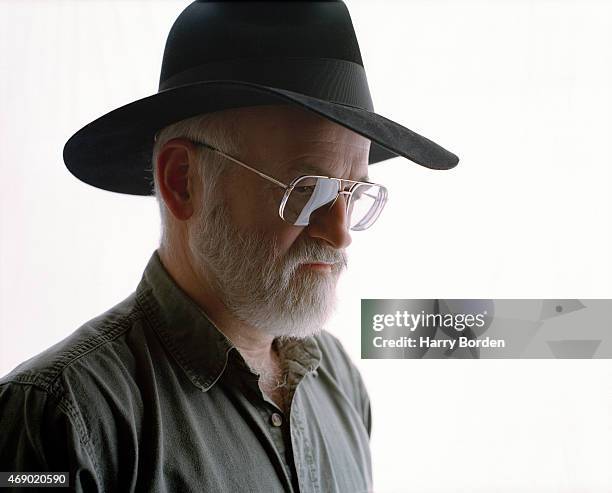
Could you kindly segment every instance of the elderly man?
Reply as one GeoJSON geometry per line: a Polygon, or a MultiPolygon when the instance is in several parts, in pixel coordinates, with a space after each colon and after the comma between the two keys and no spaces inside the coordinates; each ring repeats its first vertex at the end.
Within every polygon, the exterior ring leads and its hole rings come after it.
{"type": "MultiPolygon", "coordinates": [[[[259,376],[259,385],[284,413],[288,413],[291,396],[280,341],[290,338],[302,340],[319,333],[333,305],[336,280],[346,264],[345,248],[350,242],[347,200],[334,190],[335,203],[312,212],[307,226],[296,226],[278,216],[278,208],[286,190],[273,179],[288,183],[305,171],[315,174],[341,178],[351,183],[367,178],[368,141],[357,134],[318,116],[290,106],[263,106],[221,112],[180,122],[160,131],[154,153],[156,165],[155,182],[164,225],[159,257],[170,275],[199,306],[239,351],[246,362],[259,376]],[[233,156],[210,148],[211,141],[218,148],[231,149],[233,156]]],[[[308,179],[302,179],[289,195],[284,215],[288,216],[290,207],[308,192],[308,179]]],[[[362,185],[369,192],[380,189],[374,185],[362,185]]],[[[369,415],[363,415],[364,424],[369,427],[369,415]]],[[[360,405],[367,411],[366,395],[360,405]]]]}
{"type": "Polygon", "coordinates": [[[70,485],[78,491],[361,492],[372,490],[369,438],[371,427],[370,403],[363,381],[337,339],[322,328],[334,305],[336,281],[345,266],[351,231],[367,230],[376,220],[388,199],[385,187],[368,181],[368,165],[399,154],[431,168],[449,169],[457,163],[456,157],[425,138],[373,113],[361,60],[347,10],[341,2],[194,2],[178,18],[168,38],[159,93],[105,115],[72,136],[63,153],[68,167],[78,178],[99,188],[133,194],[156,194],[162,218],[162,239],[133,295],[81,327],[65,340],[23,364],[0,381],[1,428],[0,457],[4,472],[48,471],[68,473],[70,485]],[[220,55],[206,50],[224,40],[226,52],[220,55]]]}

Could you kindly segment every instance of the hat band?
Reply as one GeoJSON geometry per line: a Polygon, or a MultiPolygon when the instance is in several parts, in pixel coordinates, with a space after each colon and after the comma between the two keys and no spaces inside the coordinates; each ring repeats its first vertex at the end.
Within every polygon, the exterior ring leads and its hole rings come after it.
{"type": "Polygon", "coordinates": [[[370,111],[374,111],[364,68],[359,64],[345,60],[333,59],[287,58],[263,58],[261,59],[241,59],[217,62],[197,66],[178,73],[160,82],[159,92],[184,85],[219,80],[231,80],[245,82],[292,91],[324,100],[358,107],[370,111]]]}

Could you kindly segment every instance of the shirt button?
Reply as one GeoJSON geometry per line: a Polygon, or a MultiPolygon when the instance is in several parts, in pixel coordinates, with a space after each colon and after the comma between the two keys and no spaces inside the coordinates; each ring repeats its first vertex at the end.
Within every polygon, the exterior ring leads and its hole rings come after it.
{"type": "Polygon", "coordinates": [[[271,415],[271,421],[272,425],[276,427],[280,427],[281,426],[283,421],[282,417],[278,412],[277,414],[276,412],[271,415]]]}

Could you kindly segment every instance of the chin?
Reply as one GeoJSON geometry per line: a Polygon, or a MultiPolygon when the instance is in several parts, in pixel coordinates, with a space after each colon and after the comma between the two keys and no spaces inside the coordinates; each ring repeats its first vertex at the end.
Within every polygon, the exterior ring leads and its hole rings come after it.
{"type": "Polygon", "coordinates": [[[294,293],[275,302],[272,300],[265,308],[261,305],[251,308],[249,315],[245,319],[256,328],[275,337],[303,339],[320,333],[334,311],[336,303],[335,289],[319,290],[321,289],[300,294],[294,293]]]}

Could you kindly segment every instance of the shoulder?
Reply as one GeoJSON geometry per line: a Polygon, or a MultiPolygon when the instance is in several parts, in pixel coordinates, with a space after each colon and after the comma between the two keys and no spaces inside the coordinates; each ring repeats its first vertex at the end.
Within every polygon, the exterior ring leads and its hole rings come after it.
{"type": "Polygon", "coordinates": [[[55,344],[44,351],[25,361],[0,379],[0,386],[10,383],[29,384],[48,392],[52,391],[57,384],[58,380],[72,368],[78,365],[88,365],[95,366],[97,357],[101,353],[115,353],[119,348],[111,343],[120,338],[135,327],[142,321],[143,315],[137,307],[134,294],[127,298],[102,314],[86,322],[64,339],[55,344]]]}
{"type": "Polygon", "coordinates": [[[113,415],[135,417],[139,414],[137,376],[139,359],[146,346],[147,333],[144,312],[140,309],[134,292],[124,300],[103,313],[85,323],[63,340],[24,362],[0,379],[0,413],[3,428],[12,430],[0,438],[0,457],[14,462],[15,467],[39,466],[41,470],[48,470],[54,460],[65,460],[57,465],[76,464],[90,472],[90,479],[98,476],[100,465],[97,459],[100,443],[104,441],[104,436],[115,436],[113,415]],[[4,457],[3,453],[10,454],[13,450],[15,457],[4,457]]]}
{"type": "Polygon", "coordinates": [[[33,407],[21,418],[31,417],[36,420],[35,411],[48,412],[52,408],[66,414],[76,427],[86,430],[89,424],[86,416],[94,416],[101,411],[101,406],[112,407],[113,401],[122,406],[126,395],[134,389],[133,376],[136,372],[135,355],[143,335],[144,315],[139,308],[134,293],[102,314],[88,321],[63,340],[24,362],[0,379],[0,407],[16,409],[17,405],[30,406],[28,400],[40,402],[39,408],[33,407]],[[108,389],[112,382],[113,390],[108,389]]]}

